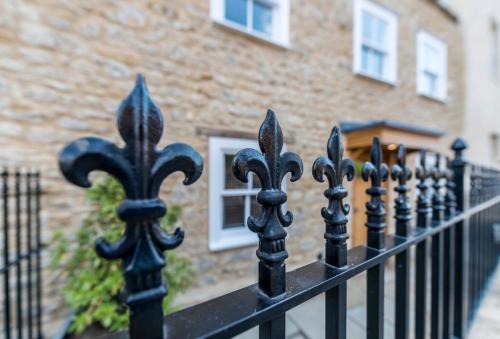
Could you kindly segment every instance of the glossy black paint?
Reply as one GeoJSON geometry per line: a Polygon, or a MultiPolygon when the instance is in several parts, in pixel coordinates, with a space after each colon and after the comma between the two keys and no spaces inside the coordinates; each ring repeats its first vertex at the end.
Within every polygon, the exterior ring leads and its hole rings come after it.
{"type": "MultiPolygon", "coordinates": [[[[370,198],[366,205],[368,244],[347,250],[349,205],[344,203],[348,193],[343,184],[354,179],[355,167],[352,160],[343,158],[344,151],[338,127],[333,128],[327,144],[327,155],[316,159],[311,172],[316,181],[328,180],[328,188],[324,194],[329,204],[320,211],[325,224],[325,261],[316,261],[286,274],[285,261],[288,256],[285,241],[287,234],[285,230],[293,221],[292,213],[281,211],[288,195],[282,189],[282,181],[287,173],[291,173],[291,181],[299,180],[303,171],[302,161],[296,153],[281,153],[283,142],[282,131],[274,112],[269,110],[258,134],[260,151],[248,149],[237,152],[232,165],[233,174],[245,183],[252,171],[262,184],[256,200],[261,206],[260,214],[248,217],[247,226],[260,237],[257,253],[259,272],[258,283],[164,317],[161,302],[168,290],[160,272],[166,264],[163,252],[181,245],[184,234],[180,229],[169,235],[160,230],[158,219],[166,213],[166,205],[158,197],[161,182],[174,171],[184,172],[186,186],[200,178],[203,166],[202,158],[190,145],[173,144],[160,151],[156,147],[162,133],[163,123],[160,111],[150,98],[142,76],[138,76],[135,88],[122,104],[118,113],[118,128],[126,146],[122,149],[100,138],[82,138],[67,146],[60,155],[60,170],[70,182],[82,187],[89,187],[88,174],[94,170],[104,170],[117,178],[125,188],[126,199],[118,209],[118,215],[126,224],[123,238],[113,245],[98,239],[96,246],[97,253],[108,260],[121,259],[126,282],[124,300],[131,310],[130,331],[113,334],[112,338],[224,338],[236,335],[258,325],[260,338],[284,338],[286,328],[285,315],[287,311],[320,294],[325,293],[326,338],[346,338],[347,281],[357,274],[367,271],[367,338],[384,338],[384,263],[391,257],[396,257],[396,338],[409,338],[410,249],[416,246],[416,338],[424,338],[428,334],[426,321],[427,253],[428,241],[432,238],[431,333],[433,338],[455,336],[463,338],[469,321],[500,251],[489,236],[491,223],[497,222],[500,209],[500,173],[492,170],[467,165],[462,155],[466,144],[459,138],[453,145],[456,154],[446,170],[441,170],[439,154],[433,170],[426,168],[426,152],[422,151],[419,165],[416,171],[418,193],[416,227],[411,227],[411,204],[408,196],[411,171],[406,164],[405,147],[400,145],[397,152],[397,164],[391,168],[391,178],[397,182],[395,205],[396,235],[386,235],[386,213],[383,197],[387,191],[382,187],[390,174],[383,160],[382,148],[378,138],[374,138],[369,160],[361,169],[362,178],[372,184],[366,191],[370,198]],[[467,231],[469,223],[478,229],[469,235],[467,231]],[[432,192],[428,181],[433,180],[432,192]],[[446,179],[446,195],[443,185],[446,179]]],[[[36,238],[39,238],[39,218],[34,221],[36,238]]],[[[16,214],[20,211],[19,193],[16,194],[16,214]]],[[[16,192],[21,186],[17,179],[16,192]]],[[[39,211],[37,200],[35,210],[39,211]]]]}
{"type": "Polygon", "coordinates": [[[184,184],[189,185],[195,182],[202,174],[203,164],[201,156],[189,145],[178,143],[169,145],[162,150],[156,149],[163,132],[163,118],[159,109],[151,99],[142,75],[138,75],[134,89],[122,103],[117,114],[117,125],[121,136],[125,143],[125,148],[120,148],[108,141],[93,137],[81,138],[66,146],[60,154],[59,163],[61,171],[67,180],[80,187],[90,187],[88,176],[91,171],[102,170],[114,176],[122,185],[125,191],[126,199],[118,209],[118,217],[126,223],[123,237],[115,243],[109,244],[103,238],[96,241],[96,251],[102,257],[110,260],[121,259],[125,282],[124,301],[130,309],[130,325],[129,329],[131,338],[163,338],[163,320],[162,301],[168,290],[161,271],[166,264],[163,252],[177,247],[183,242],[184,232],[178,227],[173,234],[167,234],[160,228],[159,219],[166,214],[166,205],[158,196],[162,181],[173,172],[180,171],[185,175],[184,184]]]}
{"type": "Polygon", "coordinates": [[[1,173],[1,190],[0,197],[2,201],[1,211],[3,224],[2,237],[2,264],[0,269],[3,279],[3,338],[43,338],[42,312],[42,287],[41,254],[42,248],[40,214],[41,213],[40,198],[41,191],[40,184],[40,174],[36,172],[24,172],[16,171],[14,174],[5,169],[1,173]],[[14,184],[14,190],[10,189],[10,184],[14,184]],[[10,241],[14,239],[14,244],[10,241]]]}
{"type": "Polygon", "coordinates": [[[365,191],[370,197],[370,201],[366,203],[366,211],[367,219],[366,226],[368,230],[368,235],[367,246],[377,249],[384,249],[384,238],[383,233],[387,225],[385,219],[386,215],[385,204],[382,198],[382,196],[386,194],[386,190],[381,184],[388,179],[389,173],[387,165],[382,162],[382,151],[379,139],[380,138],[374,137],[370,155],[370,161],[363,164],[362,172],[362,176],[365,181],[370,180],[372,185],[365,191]]]}
{"type": "MultiPolygon", "coordinates": [[[[371,161],[364,163],[362,170],[362,176],[365,181],[371,180],[371,186],[365,191],[371,198],[366,204],[366,210],[367,220],[366,224],[367,230],[367,246],[374,249],[381,250],[385,249],[385,240],[384,231],[387,225],[385,220],[386,212],[382,195],[386,195],[386,189],[382,187],[382,183],[388,179],[389,173],[387,165],[382,162],[382,151],[379,138],[374,137],[370,155],[371,161]]],[[[383,338],[384,328],[384,262],[371,268],[367,272],[367,329],[366,333],[367,339],[378,338],[383,338]]]]}
{"type": "MultiPolygon", "coordinates": [[[[410,300],[409,296],[410,286],[410,252],[406,250],[396,255],[395,280],[395,285],[396,291],[395,298],[395,338],[402,339],[409,337],[409,323],[410,319],[409,306],[410,300]]],[[[398,194],[395,200],[395,205],[396,235],[405,238],[409,235],[410,229],[411,213],[412,207],[409,199],[407,195],[410,189],[408,183],[412,175],[411,171],[406,165],[406,151],[404,145],[399,145],[397,152],[397,163],[392,167],[391,178],[399,183],[394,189],[398,194]]]]}
{"type": "MultiPolygon", "coordinates": [[[[443,338],[449,338],[453,336],[453,325],[454,310],[453,296],[455,271],[455,227],[444,230],[444,247],[443,270],[443,338]]],[[[445,218],[449,218],[456,214],[456,208],[455,183],[453,179],[453,172],[450,168],[450,161],[448,157],[446,159],[446,167],[444,171],[444,178],[446,179],[445,210],[445,218]]]]}
{"type": "MultiPolygon", "coordinates": [[[[441,231],[432,237],[431,254],[431,330],[431,339],[437,339],[443,338],[443,282],[444,250],[444,240],[443,233],[441,231]]],[[[445,174],[441,167],[441,158],[440,154],[436,154],[434,167],[432,173],[433,184],[432,207],[433,212],[432,217],[433,227],[438,227],[444,219],[445,207],[445,200],[442,191],[445,174]]]]}
{"type": "MultiPolygon", "coordinates": [[[[426,337],[427,329],[427,290],[428,262],[427,256],[428,246],[428,240],[425,239],[416,246],[415,265],[416,269],[415,276],[415,339],[422,339],[426,337]]],[[[426,151],[421,149],[419,165],[416,170],[416,178],[419,180],[417,186],[418,190],[417,203],[417,220],[416,227],[426,229],[431,226],[432,213],[431,200],[429,193],[429,186],[428,179],[432,176],[432,171],[427,168],[426,159],[426,151]]]]}
{"type": "MultiPolygon", "coordinates": [[[[328,207],[322,208],[321,213],[325,222],[326,229],[324,236],[326,240],[325,249],[325,262],[337,268],[341,268],[347,266],[347,246],[346,242],[349,236],[346,227],[348,214],[351,207],[343,202],[349,193],[343,186],[344,177],[350,182],[354,179],[355,171],[354,162],[350,159],[343,159],[344,148],[341,141],[339,128],[335,126],[328,140],[327,147],[327,156],[323,156],[315,160],[312,167],[312,173],[315,180],[319,182],[324,182],[324,176],[328,179],[329,188],[323,193],[328,200],[328,207]]],[[[347,284],[343,283],[326,292],[325,299],[325,329],[326,337],[342,339],[346,338],[347,284]]]]}
{"type": "MultiPolygon", "coordinates": [[[[257,196],[257,201],[261,206],[261,214],[257,216],[250,216],[247,221],[247,225],[251,231],[257,233],[259,238],[259,247],[256,254],[259,259],[258,271],[259,291],[270,300],[282,297],[285,293],[286,277],[285,260],[288,256],[285,244],[286,232],[284,228],[290,226],[293,220],[293,215],[289,210],[284,214],[281,207],[287,201],[287,194],[282,191],[282,182],[285,175],[290,172],[292,182],[296,181],[301,177],[303,170],[302,160],[297,154],[289,152],[281,154],[283,143],[283,137],[281,128],[275,114],[272,110],[268,110],[266,117],[259,130],[258,139],[261,153],[254,149],[245,149],[238,152],[233,159],[232,169],[235,176],[242,182],[247,182],[250,171],[255,173],[261,182],[261,189],[257,196]]],[[[260,338],[285,338],[285,319],[284,314],[276,317],[269,323],[260,326],[260,338]]]]}
{"type": "MultiPolygon", "coordinates": [[[[9,267],[9,250],[10,246],[9,237],[10,239],[9,232],[10,229],[9,224],[9,201],[8,197],[9,193],[8,178],[8,173],[6,169],[4,169],[1,174],[2,180],[2,191],[3,227],[3,264],[5,268],[9,267]]],[[[3,318],[4,326],[4,334],[5,338],[10,338],[11,334],[10,323],[11,319],[10,291],[10,270],[7,268],[3,274],[4,294],[4,303],[3,307],[4,319],[3,318]]]]}

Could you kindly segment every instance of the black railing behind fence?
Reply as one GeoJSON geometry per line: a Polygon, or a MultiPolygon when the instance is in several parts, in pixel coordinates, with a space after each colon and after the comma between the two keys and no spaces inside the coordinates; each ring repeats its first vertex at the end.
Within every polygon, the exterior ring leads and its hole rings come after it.
{"type": "MultiPolygon", "coordinates": [[[[468,322],[469,326],[478,307],[488,278],[496,267],[497,262],[495,254],[498,253],[498,236],[495,237],[495,227],[499,228],[500,218],[500,205],[496,205],[488,208],[476,214],[469,219],[469,244],[470,260],[468,266],[468,278],[469,290],[468,309],[469,315],[468,322]]],[[[500,171],[471,163],[470,167],[470,189],[469,196],[470,206],[476,206],[497,196],[500,191],[500,171]]]]}
{"type": "Polygon", "coordinates": [[[74,184],[84,187],[90,186],[87,176],[91,170],[104,170],[116,177],[126,189],[126,199],[118,210],[118,216],[127,223],[123,238],[114,245],[98,240],[97,253],[107,259],[122,259],[125,278],[125,302],[131,310],[129,332],[114,334],[120,338],[206,338],[231,337],[258,325],[260,338],[278,339],[285,337],[285,312],[325,292],[325,334],[327,338],[346,339],[346,285],[349,279],[362,272],[367,272],[367,339],[384,338],[384,288],[385,262],[392,257],[396,257],[395,316],[396,338],[408,338],[410,334],[410,307],[415,311],[415,338],[420,339],[430,334],[431,338],[466,337],[468,324],[489,276],[497,262],[499,250],[492,237],[492,224],[500,221],[500,172],[472,167],[462,158],[466,143],[458,138],[452,146],[454,157],[451,161],[433,153],[433,167],[427,165],[428,154],[423,150],[416,173],[418,194],[416,205],[417,218],[414,224],[411,219],[413,207],[407,195],[412,172],[406,164],[405,145],[399,145],[396,164],[390,170],[384,162],[379,138],[374,138],[369,161],[362,166],[362,179],[372,183],[366,192],[370,199],[366,204],[367,244],[347,250],[346,241],[349,235],[346,228],[349,206],[343,202],[349,193],[343,186],[344,179],[353,180],[355,170],[352,160],[343,158],[343,148],[338,129],[334,128],[327,144],[327,155],[317,159],[312,166],[313,176],[319,183],[328,180],[328,186],[324,194],[329,204],[320,211],[325,223],[325,261],[317,261],[290,272],[285,270],[287,227],[293,223],[293,213],[281,211],[288,195],[280,187],[286,173],[291,172],[291,181],[299,180],[303,171],[302,161],[296,153],[281,153],[283,142],[282,131],[274,112],[269,110],[258,134],[260,150],[246,149],[237,153],[233,162],[233,174],[245,183],[251,171],[256,174],[262,185],[256,201],[261,205],[260,214],[249,217],[247,223],[250,230],[258,234],[258,283],[164,317],[161,308],[161,301],[168,291],[160,273],[165,264],[163,252],[181,245],[184,234],[179,228],[173,235],[166,235],[159,228],[158,219],[166,213],[166,206],[158,197],[159,187],[165,177],[175,171],[185,172],[184,184],[193,184],[201,175],[203,164],[200,155],[188,145],[173,144],[160,151],[155,148],[162,134],[163,122],[160,112],[149,96],[143,78],[139,75],[135,88],[118,111],[118,129],[127,146],[123,150],[104,140],[96,138],[82,138],[67,146],[60,155],[60,167],[65,177],[74,184]],[[386,236],[385,183],[389,176],[397,182],[395,204],[396,233],[386,236]],[[412,266],[410,249],[416,246],[415,267],[415,305],[410,305],[410,271],[412,266]],[[429,273],[431,303],[427,305],[429,273]]]}
{"type": "Polygon", "coordinates": [[[1,235],[2,255],[0,270],[3,278],[3,313],[2,325],[4,338],[42,338],[42,288],[41,255],[42,245],[41,241],[40,198],[40,176],[38,172],[20,172],[10,173],[5,169],[1,174],[2,186],[1,198],[2,204],[1,214],[3,223],[1,235]]]}

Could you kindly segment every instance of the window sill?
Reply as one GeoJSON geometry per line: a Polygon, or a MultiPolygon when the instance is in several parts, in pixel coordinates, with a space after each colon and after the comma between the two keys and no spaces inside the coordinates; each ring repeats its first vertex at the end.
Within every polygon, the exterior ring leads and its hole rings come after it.
{"type": "Polygon", "coordinates": [[[228,21],[223,20],[213,19],[214,23],[222,28],[227,29],[231,31],[239,33],[254,39],[265,43],[274,46],[279,47],[283,49],[290,49],[291,45],[288,43],[282,42],[275,39],[270,38],[262,34],[248,30],[239,26],[228,21]]]}
{"type": "Polygon", "coordinates": [[[396,80],[392,80],[381,78],[365,72],[361,71],[354,71],[354,74],[363,78],[367,79],[381,83],[394,87],[398,85],[400,83],[396,80]]]}
{"type": "Polygon", "coordinates": [[[444,98],[433,95],[420,92],[416,93],[421,97],[429,100],[443,104],[447,104],[448,102],[448,98],[444,98]]]}
{"type": "Polygon", "coordinates": [[[232,249],[237,248],[245,247],[253,245],[258,244],[258,237],[252,233],[248,235],[247,234],[243,235],[233,236],[229,235],[221,237],[217,240],[209,241],[209,250],[214,252],[232,249]]]}

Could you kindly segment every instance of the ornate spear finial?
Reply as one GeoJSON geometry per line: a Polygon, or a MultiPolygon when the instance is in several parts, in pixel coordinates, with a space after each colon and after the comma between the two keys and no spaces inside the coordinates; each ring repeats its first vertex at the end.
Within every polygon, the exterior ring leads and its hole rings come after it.
{"type": "Polygon", "coordinates": [[[130,308],[130,338],[163,338],[163,322],[162,299],[167,293],[167,286],[163,278],[162,270],[166,263],[163,251],[178,247],[183,240],[184,232],[178,227],[172,235],[166,234],[160,227],[159,220],[166,212],[166,205],[158,196],[161,183],[167,176],[176,171],[182,171],[185,175],[184,185],[189,185],[195,182],[202,174],[203,164],[201,156],[189,145],[178,143],[172,144],[160,151],[156,147],[162,135],[163,125],[162,114],[149,95],[143,76],[138,74],[134,89],[122,103],[117,114],[117,124],[119,132],[126,144],[124,148],[119,148],[110,142],[99,138],[91,137],[78,139],[64,148],[59,157],[60,169],[67,180],[80,187],[91,187],[88,176],[91,171],[102,170],[114,176],[122,185],[125,191],[126,199],[119,207],[117,212],[120,219],[127,223],[123,237],[115,243],[109,244],[103,239],[98,239],[96,243],[97,254],[108,260],[121,259],[126,283],[124,297],[125,302],[130,308]]]}
{"type": "Polygon", "coordinates": [[[432,211],[431,199],[428,193],[429,185],[427,179],[432,176],[432,172],[427,168],[426,159],[426,151],[421,149],[420,154],[420,163],[416,170],[416,177],[419,181],[417,185],[419,192],[417,198],[417,227],[425,228],[429,227],[431,223],[432,211]]]}
{"type": "Polygon", "coordinates": [[[441,191],[443,187],[443,183],[442,181],[445,177],[445,172],[441,168],[441,156],[438,152],[435,157],[436,158],[433,170],[432,171],[433,185],[434,193],[433,191],[432,202],[433,215],[432,220],[436,223],[441,222],[444,218],[445,206],[444,201],[445,203],[444,197],[441,191]]]}
{"type": "Polygon", "coordinates": [[[378,137],[374,137],[370,155],[371,161],[364,163],[362,170],[362,176],[365,181],[371,180],[372,186],[366,190],[366,193],[371,196],[370,201],[366,203],[366,208],[367,220],[366,225],[368,229],[368,241],[367,246],[380,249],[385,247],[384,236],[383,232],[386,225],[385,218],[386,212],[382,198],[382,195],[386,194],[386,189],[381,186],[383,182],[387,180],[389,175],[389,171],[387,165],[382,162],[382,152],[380,142],[378,137]]]}
{"type": "Polygon", "coordinates": [[[249,172],[255,172],[261,183],[261,190],[257,196],[257,201],[262,207],[260,216],[250,216],[247,221],[248,228],[259,235],[259,248],[256,254],[260,260],[259,265],[259,288],[266,295],[272,298],[282,295],[285,291],[285,260],[288,256],[285,246],[285,238],[287,234],[284,228],[292,224],[293,216],[289,210],[285,215],[280,207],[287,201],[287,194],[281,190],[281,183],[285,175],[290,171],[292,183],[301,177],[303,170],[302,161],[297,154],[288,152],[280,155],[283,144],[283,138],[282,131],[275,114],[272,110],[268,110],[266,117],[260,128],[258,137],[261,153],[254,149],[245,149],[238,152],[233,160],[232,169],[235,176],[242,182],[247,182],[249,172]]]}
{"type": "Polygon", "coordinates": [[[463,152],[468,146],[466,142],[463,138],[459,137],[457,138],[456,138],[451,147],[451,148],[455,153],[454,163],[455,162],[457,162],[464,161],[463,156],[463,152]]]}
{"type": "Polygon", "coordinates": [[[354,162],[350,159],[343,159],[344,148],[339,133],[339,129],[336,125],[332,131],[327,143],[327,152],[328,156],[323,156],[316,159],[312,168],[312,174],[316,181],[320,182],[324,182],[324,176],[328,179],[329,188],[323,193],[329,202],[328,207],[323,207],[321,213],[325,221],[326,229],[324,236],[326,240],[326,262],[337,267],[341,267],[347,264],[347,256],[346,241],[349,237],[346,229],[347,215],[350,209],[349,205],[343,203],[343,199],[348,196],[348,191],[342,186],[344,177],[349,181],[353,180],[355,173],[354,162]]]}
{"type": "Polygon", "coordinates": [[[396,213],[395,217],[396,221],[396,234],[404,237],[408,236],[409,230],[409,222],[411,219],[411,204],[406,193],[410,190],[406,182],[411,178],[412,174],[411,170],[406,165],[406,150],[404,145],[399,145],[397,152],[397,163],[392,166],[391,178],[400,184],[393,189],[399,194],[395,199],[395,205],[396,213]]]}
{"type": "Polygon", "coordinates": [[[457,205],[455,191],[456,186],[454,178],[454,173],[452,169],[452,166],[450,158],[446,156],[446,169],[445,173],[446,183],[445,208],[445,217],[453,217],[456,213],[456,209],[457,205]]]}

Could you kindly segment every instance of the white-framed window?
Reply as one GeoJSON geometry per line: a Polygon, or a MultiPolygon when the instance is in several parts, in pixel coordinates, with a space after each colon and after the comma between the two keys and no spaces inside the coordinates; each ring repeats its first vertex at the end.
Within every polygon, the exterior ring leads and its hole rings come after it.
{"type": "Polygon", "coordinates": [[[382,81],[395,84],[397,80],[397,51],[398,19],[395,13],[385,8],[365,0],[356,0],[354,4],[354,16],[353,53],[354,57],[353,68],[354,73],[361,74],[382,81]]]}
{"type": "Polygon", "coordinates": [[[441,40],[423,31],[419,31],[417,34],[417,93],[426,96],[443,101],[447,99],[447,45],[441,40]]]}
{"type": "MultiPolygon", "coordinates": [[[[254,140],[220,137],[210,137],[209,142],[209,250],[215,251],[245,246],[258,243],[258,236],[249,230],[246,224],[249,215],[260,216],[261,206],[256,202],[256,197],[261,188],[259,178],[253,173],[249,173],[248,183],[243,183],[236,178],[232,171],[232,162],[236,153],[241,149],[248,148],[259,150],[258,142],[254,140]]],[[[286,192],[286,178],[282,182],[281,189],[286,192]]],[[[283,145],[282,153],[286,152],[287,146],[283,145]]]]}
{"type": "Polygon", "coordinates": [[[289,45],[289,32],[290,0],[211,0],[211,17],[215,22],[242,32],[250,34],[266,41],[286,47],[289,45]]]}
{"type": "Polygon", "coordinates": [[[257,243],[258,237],[246,227],[246,220],[250,214],[258,215],[259,207],[256,201],[256,196],[260,189],[260,182],[252,172],[249,176],[248,183],[242,183],[232,173],[231,165],[235,154],[240,150],[246,148],[260,149],[256,141],[242,139],[215,137],[210,137],[209,142],[209,247],[212,251],[227,249],[257,243]]]}

